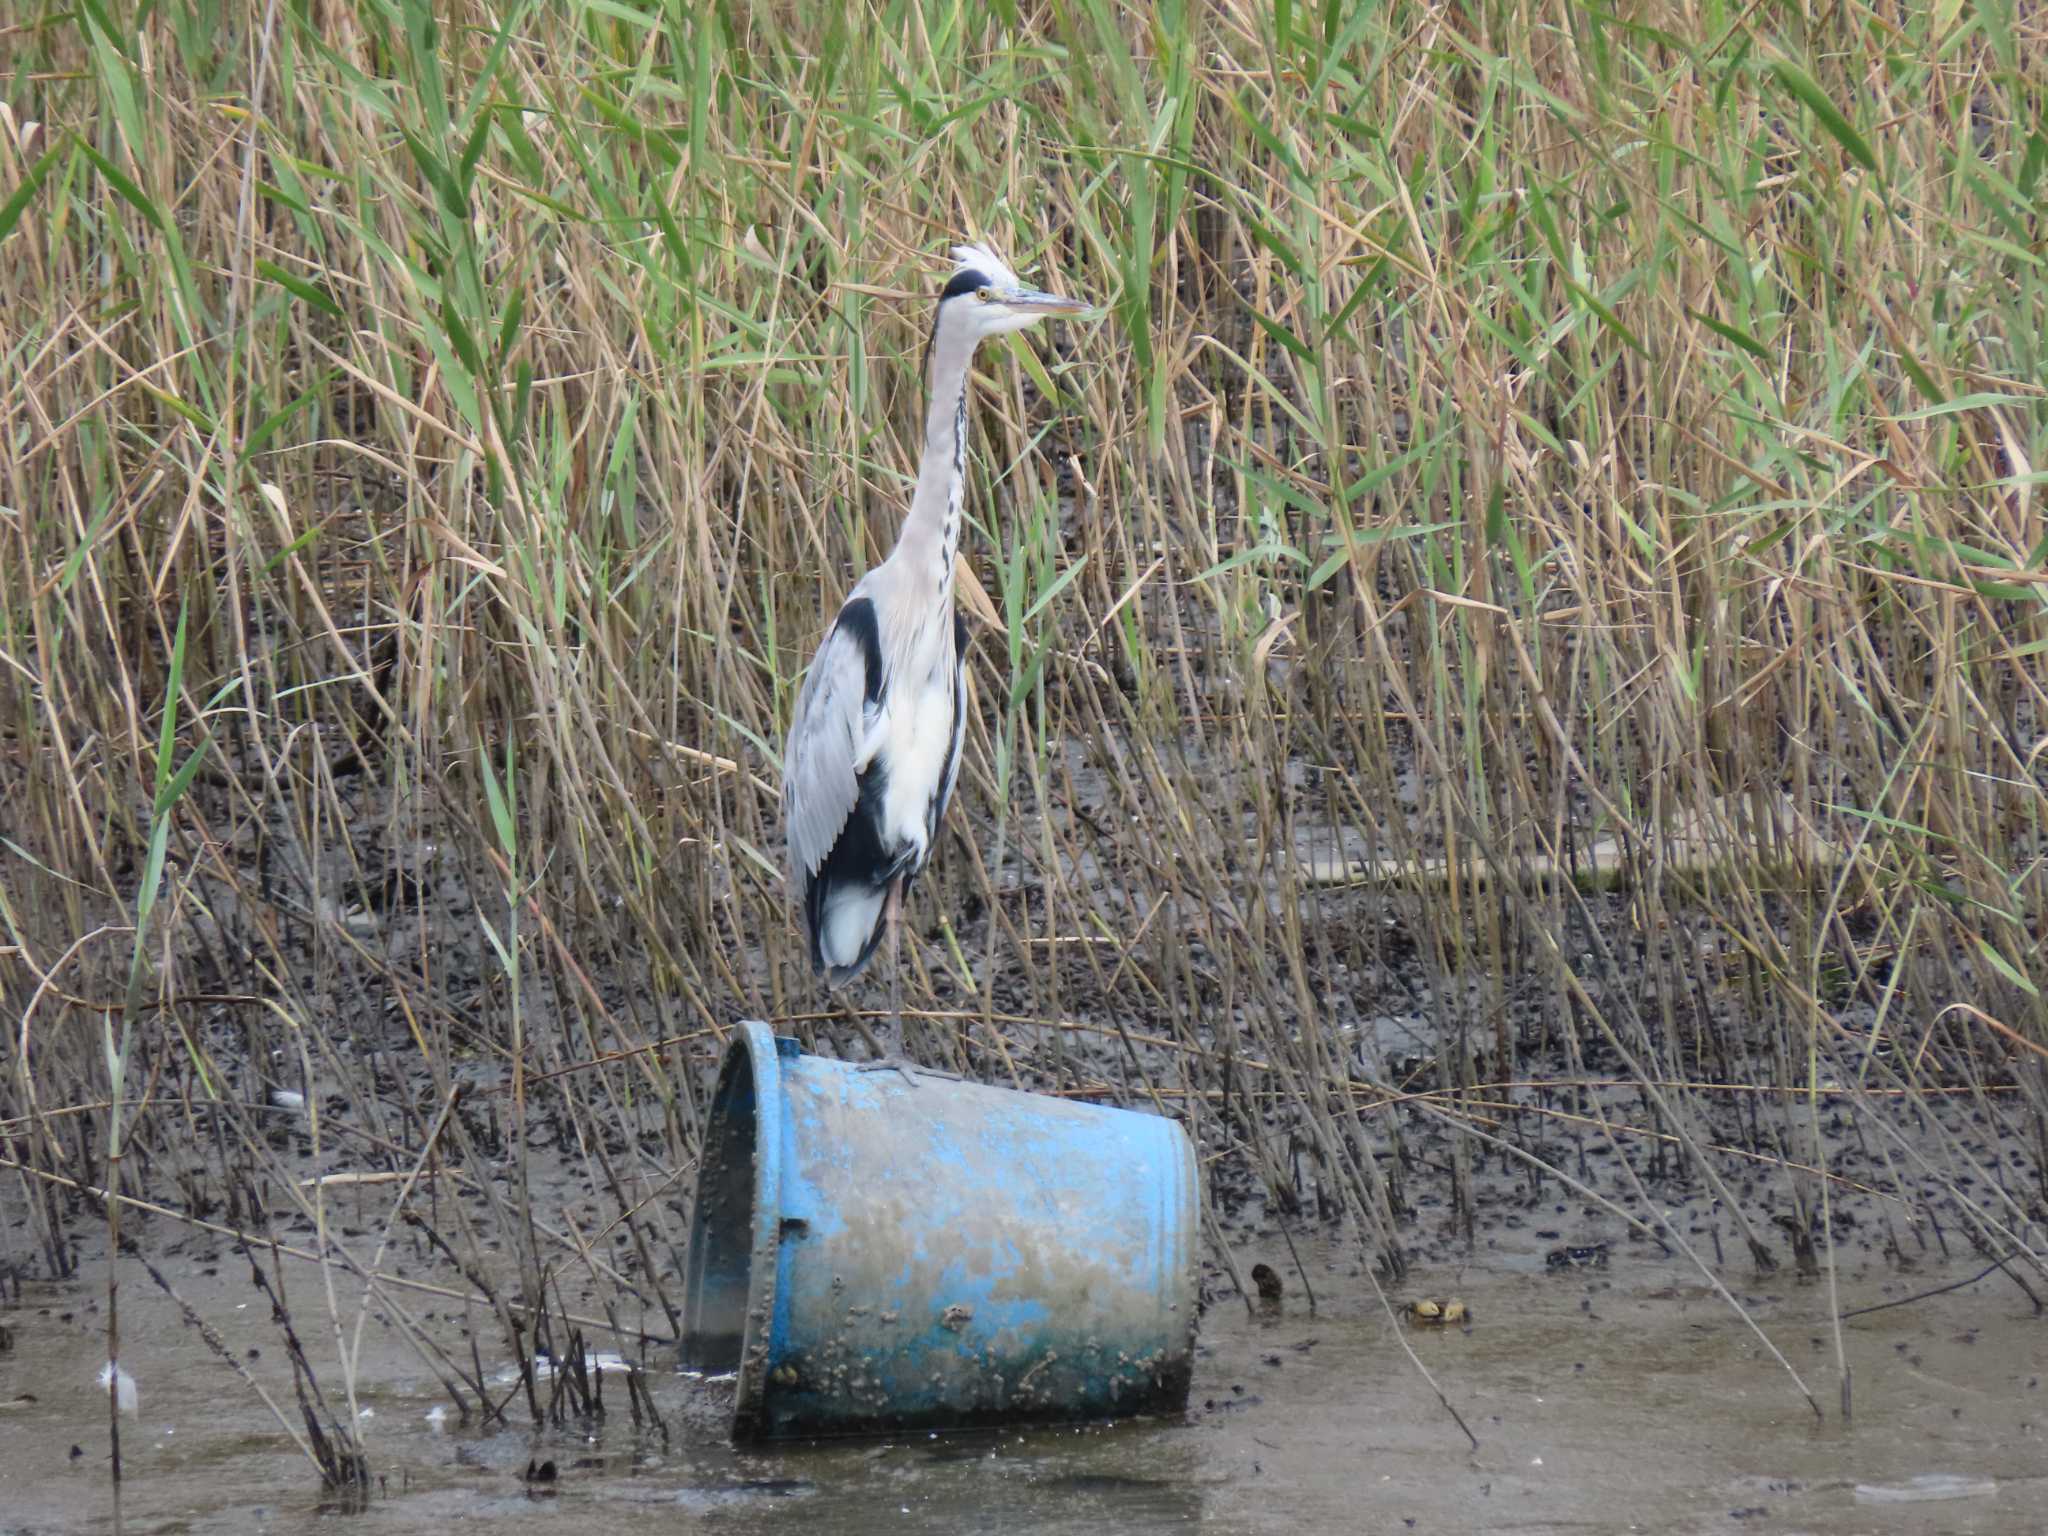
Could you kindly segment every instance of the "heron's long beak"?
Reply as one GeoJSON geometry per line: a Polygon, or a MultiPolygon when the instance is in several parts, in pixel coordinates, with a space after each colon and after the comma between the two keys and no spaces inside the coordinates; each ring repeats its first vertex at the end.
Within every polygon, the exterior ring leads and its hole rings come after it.
{"type": "Polygon", "coordinates": [[[1089,302],[1033,289],[1020,288],[998,290],[999,301],[1006,307],[1015,311],[1052,316],[1067,316],[1083,314],[1095,308],[1089,302]]]}

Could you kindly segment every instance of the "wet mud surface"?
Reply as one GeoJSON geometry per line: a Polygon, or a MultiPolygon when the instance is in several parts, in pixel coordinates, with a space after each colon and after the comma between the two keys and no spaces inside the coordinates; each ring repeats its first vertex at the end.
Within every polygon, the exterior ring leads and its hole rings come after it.
{"type": "MultiPolygon", "coordinates": [[[[509,1530],[912,1532],[1845,1532],[2039,1532],[2048,1492],[2048,1321],[1988,1257],[2039,1241],[2039,1148],[2015,1074],[1924,1023],[1886,1025],[1856,1002],[1789,1075],[1733,1005],[1720,1001],[1664,1055],[1656,1104],[1592,1035],[1563,1051],[1554,986],[1534,972],[1509,979],[1502,1030],[1430,972],[1403,929],[1363,897],[1329,897],[1328,933],[1373,933],[1371,950],[1326,945],[1327,1056],[1309,1093],[1285,1053],[1310,1038],[1280,1014],[1235,1036],[1247,1054],[1219,1083],[1207,1056],[1223,1025],[1177,1027],[1172,999],[1129,1011],[1075,964],[1055,1008],[1009,972],[991,990],[997,1012],[1075,1020],[1070,1028],[993,1027],[964,1014],[914,1024],[912,1051],[996,1082],[1177,1113],[1194,1133],[1207,1197],[1254,1305],[1205,1241],[1202,1323],[1188,1413],[1165,1421],[734,1452],[716,1389],[679,1373],[676,1348],[591,1331],[589,1347],[632,1356],[667,1431],[636,1430],[613,1382],[604,1419],[534,1432],[520,1400],[490,1429],[460,1422],[418,1353],[372,1312],[350,1404],[319,1270],[287,1262],[293,1318],[336,1418],[356,1417],[375,1492],[354,1516],[327,1502],[284,1429],[131,1260],[121,1264],[122,1362],[138,1378],[138,1412],[122,1421],[127,1531],[301,1531],[328,1515],[396,1536],[476,1521],[509,1530]],[[1346,1188],[1345,1161],[1385,1175],[1403,1271],[1376,1294],[1346,1188]],[[1842,1323],[1855,1414],[1841,1415],[1828,1267],[1845,1313],[1969,1283],[1842,1323]],[[1680,1244],[1711,1268],[1822,1403],[1822,1417],[1680,1244]],[[1480,1442],[1473,1447],[1402,1345],[1408,1345],[1480,1442]],[[1341,1143],[1311,1135],[1310,1107],[1329,1116],[1341,1143]]],[[[406,1177],[446,1105],[439,1173],[408,1205],[453,1245],[437,1249],[391,1219],[394,1182],[341,1184],[326,1197],[331,1239],[365,1261],[396,1230],[382,1273],[465,1293],[473,1263],[520,1300],[518,1212],[554,1289],[553,1307],[670,1337],[697,1168],[685,1140],[622,1062],[571,1070],[635,1039],[673,1037],[655,1066],[707,1104],[719,1042],[657,1019],[567,1049],[518,1131],[508,1070],[469,1027],[489,988],[464,881],[446,877],[436,923],[448,1082],[412,1066],[387,993],[342,968],[318,999],[335,1013],[316,1137],[301,1092],[314,1078],[221,1012],[200,1021],[238,1114],[222,1132],[189,1094],[161,1115],[148,1190],[172,1209],[315,1249],[310,1180],[406,1177]]],[[[104,1216],[89,1200],[50,1196],[58,1237],[45,1243],[12,1180],[0,1205],[0,1536],[109,1531],[104,1216]]],[[[296,1425],[291,1375],[267,1298],[222,1233],[130,1211],[123,1225],[296,1425]]],[[[436,1344],[512,1399],[506,1333],[490,1307],[404,1293],[436,1344]]],[[[813,1047],[865,1055],[840,1018],[779,1021],[813,1047]]],[[[523,1005],[536,1039],[571,1038],[537,988],[523,1005]]],[[[354,1338],[360,1289],[336,1268],[341,1338],[354,1338]]],[[[614,1002],[643,995],[633,977],[611,977],[614,1002]]]]}
{"type": "MultiPolygon", "coordinates": [[[[1301,1248],[1320,1305],[1312,1316],[1284,1244],[1248,1234],[1234,1254],[1243,1269],[1267,1262],[1284,1292],[1276,1303],[1217,1293],[1204,1319],[1190,1411],[1170,1421],[734,1451],[720,1437],[717,1389],[677,1373],[672,1349],[649,1348],[645,1378],[668,1432],[634,1431],[616,1390],[605,1421],[540,1433],[503,1427],[486,1434],[429,1418],[446,1401],[406,1347],[373,1322],[365,1332],[355,1402],[376,1485],[363,1527],[394,1536],[486,1521],[492,1529],[758,1532],[802,1527],[817,1532],[1373,1531],[2039,1531],[2048,1492],[2048,1325],[2002,1274],[1844,1322],[1844,1349],[1854,1373],[1853,1418],[1841,1419],[1826,1285],[1781,1275],[1747,1285],[1732,1266],[1720,1276],[1826,1405],[1823,1419],[1697,1269],[1648,1245],[1613,1245],[1607,1263],[1550,1265],[1544,1240],[1509,1234],[1460,1262],[1419,1264],[1381,1303],[1350,1246],[1301,1248]],[[1417,1297],[1463,1301],[1463,1323],[1418,1327],[1405,1313],[1417,1297]],[[1475,1451],[1400,1346],[1405,1339],[1480,1441],[1475,1451]]],[[[137,1414],[122,1421],[127,1531],[291,1532],[336,1514],[274,1420],[140,1273],[123,1273],[124,1363],[138,1380],[137,1414]]],[[[0,1533],[110,1531],[102,1297],[96,1284],[27,1282],[0,1310],[10,1344],[0,1359],[0,1533]]],[[[291,1413],[285,1359],[268,1345],[267,1306],[232,1258],[180,1288],[291,1413]]],[[[1845,1260],[1839,1283],[1844,1310],[1903,1299],[1966,1277],[1980,1267],[1845,1260]]],[[[332,1332],[299,1265],[301,1331],[331,1396],[338,1390],[332,1332]]],[[[473,1317],[485,1369],[502,1368],[486,1318],[473,1317]]]]}
{"type": "MultiPolygon", "coordinates": [[[[912,1052],[995,1082],[1174,1112],[1194,1132],[1208,1198],[1249,1287],[1277,1280],[1280,1301],[1248,1310],[1206,1243],[1203,1317],[1190,1411],[1175,1421],[735,1454],[722,1440],[716,1396],[676,1372],[676,1349],[592,1333],[590,1347],[634,1354],[669,1433],[635,1432],[618,1391],[603,1422],[565,1430],[428,1421],[446,1399],[412,1347],[372,1318],[350,1407],[317,1269],[290,1263],[294,1320],[337,1417],[356,1412],[376,1492],[365,1518],[396,1536],[474,1519],[526,1530],[585,1520],[608,1530],[1037,1531],[2040,1531],[2048,1501],[2048,1323],[2002,1274],[1843,1324],[1856,1412],[1841,1418],[1827,1267],[1847,1312],[1971,1277],[1996,1253],[2040,1247],[2042,1146],[2015,1068],[1952,1019],[1883,1011],[1848,989],[1811,1043],[1749,1013],[1704,919],[1638,936],[1621,895],[1597,892],[1569,927],[1574,948],[1611,933],[1622,958],[1584,969],[1659,1090],[1572,1014],[1547,967],[1445,971],[1415,914],[1373,890],[1321,891],[1303,917],[1319,1011],[1302,1019],[1282,992],[1234,992],[1223,931],[1103,890],[1103,913],[1160,948],[1165,989],[1136,986],[1084,957],[1004,962],[955,855],[912,905],[929,956],[944,949],[934,915],[957,912],[961,951],[995,967],[980,999],[934,963],[932,1000],[951,1013],[912,1023],[912,1052]],[[1348,1166],[1384,1174],[1404,1273],[1374,1294],[1348,1166]],[[1676,1245],[1682,1242],[1736,1295],[1826,1409],[1818,1421],[1785,1369],[1676,1245]],[[1284,1212],[1320,1304],[1312,1317],[1289,1249],[1268,1223],[1284,1212]],[[1481,1443],[1474,1449],[1400,1345],[1410,1345],[1481,1443]],[[1699,987],[1660,1013],[1657,976],[1698,972],[1699,987]],[[1759,1276],[1752,1238],[1778,1268],[1759,1276]]],[[[454,1246],[436,1253],[408,1229],[383,1272],[473,1291],[457,1262],[497,1265],[500,1291],[517,1290],[519,1210],[561,1307],[669,1335],[696,1170],[686,1130],[611,1052],[667,1039],[648,1067],[707,1103],[720,1042],[659,1008],[637,961],[595,971],[617,1029],[587,1033],[561,987],[528,986],[518,1005],[544,1077],[521,1135],[502,1053],[505,992],[474,918],[487,888],[450,853],[378,840],[384,807],[364,805],[363,861],[392,875],[335,919],[379,959],[372,972],[309,925],[285,926],[286,972],[311,979],[296,1013],[329,1022],[317,1071],[276,1047],[239,939],[190,973],[211,998],[191,1019],[239,1113],[216,1122],[188,1087],[158,1113],[145,1192],[174,1209],[314,1248],[314,1221],[284,1190],[317,1177],[404,1177],[448,1105],[439,1181],[410,1201],[454,1246]],[[429,1078],[410,1049],[417,1017],[442,1071],[429,1078]],[[316,1140],[302,1091],[324,1081],[316,1140]]],[[[11,1179],[0,1199],[0,1533],[108,1531],[103,1215],[89,1200],[49,1193],[57,1236],[45,1242],[11,1179]]],[[[301,1531],[325,1511],[314,1474],[252,1390],[222,1365],[135,1263],[122,1264],[122,1361],[139,1379],[139,1413],[123,1423],[128,1530],[301,1531]]],[[[132,1212],[124,1225],[296,1422],[279,1332],[230,1240],[132,1212]]],[[[491,1309],[406,1295],[437,1343],[494,1381],[513,1363],[491,1309]]],[[[331,1195],[332,1237],[365,1262],[390,1223],[389,1183],[331,1195]]],[[[1013,846],[997,887],[1031,932],[1053,899],[1013,846]]],[[[864,1055],[847,1018],[809,1012],[776,1020],[810,1047],[864,1055]]],[[[98,1166],[83,1132],[68,1130],[66,1178],[98,1166]]],[[[354,1334],[358,1289],[337,1270],[343,1337],[354,1334]]],[[[355,890],[334,853],[319,890],[355,890]]],[[[1062,877],[1097,888],[1090,853],[1062,877]]],[[[1079,785],[1106,815],[1111,779],[1079,785]]],[[[879,981],[846,999],[871,1008],[879,981]]]]}

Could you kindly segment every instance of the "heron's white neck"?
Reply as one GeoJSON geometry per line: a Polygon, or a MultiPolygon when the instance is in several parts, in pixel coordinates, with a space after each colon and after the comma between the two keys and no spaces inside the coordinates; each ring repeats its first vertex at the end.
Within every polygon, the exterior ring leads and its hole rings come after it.
{"type": "Polygon", "coordinates": [[[911,505],[891,559],[906,562],[916,574],[930,580],[942,599],[950,598],[959,539],[965,475],[966,399],[970,367],[978,338],[942,314],[931,348],[928,372],[930,388],[920,466],[911,505]]]}

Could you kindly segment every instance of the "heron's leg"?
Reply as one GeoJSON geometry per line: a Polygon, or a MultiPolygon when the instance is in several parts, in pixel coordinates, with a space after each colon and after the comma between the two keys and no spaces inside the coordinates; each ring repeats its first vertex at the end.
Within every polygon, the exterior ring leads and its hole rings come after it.
{"type": "Polygon", "coordinates": [[[889,1058],[899,1062],[905,1060],[902,1009],[901,932],[901,912],[904,881],[899,877],[891,883],[885,906],[891,980],[891,1016],[889,1030],[889,1058]]]}
{"type": "Polygon", "coordinates": [[[859,1070],[895,1070],[907,1084],[915,1085],[910,1063],[904,1052],[904,1034],[902,1016],[901,917],[904,882],[900,877],[891,883],[885,901],[884,918],[890,975],[890,1016],[886,1031],[887,1049],[879,1058],[860,1064],[859,1070]]]}

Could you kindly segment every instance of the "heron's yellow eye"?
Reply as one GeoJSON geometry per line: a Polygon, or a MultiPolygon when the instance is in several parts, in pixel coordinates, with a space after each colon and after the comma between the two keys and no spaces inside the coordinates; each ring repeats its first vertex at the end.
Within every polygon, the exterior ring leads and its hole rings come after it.
{"type": "Polygon", "coordinates": [[[976,292],[978,300],[985,303],[994,301],[996,295],[992,287],[983,287],[976,292]]]}

